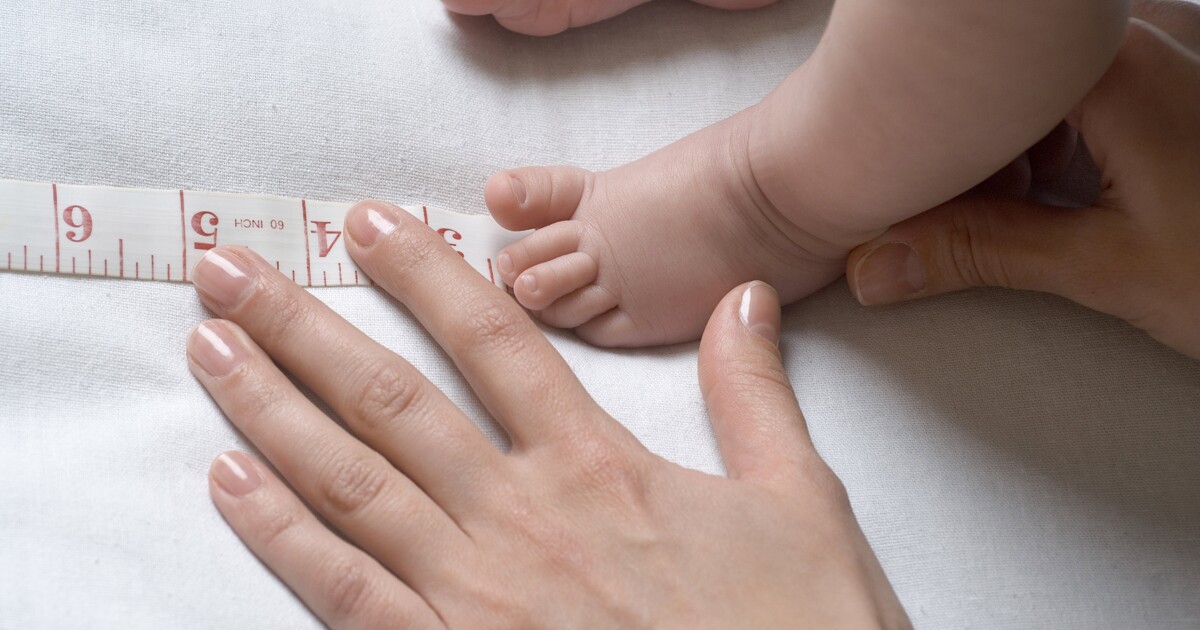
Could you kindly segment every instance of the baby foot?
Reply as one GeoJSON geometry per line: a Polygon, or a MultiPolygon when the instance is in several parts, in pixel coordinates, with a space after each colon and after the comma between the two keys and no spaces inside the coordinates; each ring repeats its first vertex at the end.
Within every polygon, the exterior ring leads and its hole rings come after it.
{"type": "Polygon", "coordinates": [[[492,175],[485,188],[485,200],[496,221],[512,230],[537,229],[534,233],[502,250],[497,259],[500,274],[520,303],[552,327],[573,328],[582,339],[596,345],[626,347],[674,343],[698,338],[718,301],[735,285],[759,279],[777,288],[784,305],[809,294],[843,275],[845,255],[865,234],[835,239],[815,234],[794,223],[762,193],[749,168],[748,141],[756,111],[752,108],[615,170],[596,173],[568,166],[520,168],[492,175]]]}
{"type": "MultiPolygon", "coordinates": [[[[509,30],[527,35],[546,36],[556,34],[571,28],[582,26],[610,18],[650,0],[443,0],[444,5],[452,12],[473,16],[492,15],[501,25],[509,30]]],[[[736,10],[759,8],[771,4],[777,0],[692,0],[700,4],[716,8],[736,10]]]]}

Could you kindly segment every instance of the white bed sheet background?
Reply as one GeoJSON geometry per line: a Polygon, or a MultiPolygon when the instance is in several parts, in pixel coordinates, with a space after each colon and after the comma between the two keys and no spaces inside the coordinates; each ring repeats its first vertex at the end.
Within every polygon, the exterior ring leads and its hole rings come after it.
{"type": "MultiPolygon", "coordinates": [[[[599,169],[621,164],[753,103],[813,50],[829,10],[829,0],[788,0],[765,10],[735,15],[662,0],[600,25],[542,41],[508,34],[487,19],[452,18],[433,0],[51,2],[7,0],[0,4],[0,178],[263,193],[345,201],[370,196],[480,212],[482,181],[495,168],[532,163],[572,163],[599,169]]],[[[817,445],[848,486],[861,523],[914,621],[924,628],[1196,628],[1200,620],[1200,366],[1123,324],[1050,296],[985,289],[892,308],[862,309],[841,281],[785,312],[782,351],[817,445]]],[[[317,624],[303,606],[232,536],[207,497],[205,472],[216,453],[246,446],[184,367],[184,336],[206,315],[189,286],[0,273],[0,627],[303,627],[317,624]]],[[[722,469],[696,383],[696,344],[639,352],[601,352],[561,333],[550,336],[598,400],[658,454],[711,473],[722,469]]],[[[347,318],[424,370],[494,435],[479,406],[436,347],[396,304],[370,288],[313,291],[347,318]]]]}

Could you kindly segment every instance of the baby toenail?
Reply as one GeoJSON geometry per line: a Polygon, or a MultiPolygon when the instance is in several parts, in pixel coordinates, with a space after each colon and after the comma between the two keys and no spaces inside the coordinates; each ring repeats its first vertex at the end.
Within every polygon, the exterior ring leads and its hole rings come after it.
{"type": "Polygon", "coordinates": [[[501,253],[498,257],[498,265],[502,274],[507,275],[511,274],[514,269],[511,257],[506,253],[501,253]]]}
{"type": "Polygon", "coordinates": [[[525,274],[520,277],[519,281],[523,289],[528,293],[537,293],[537,282],[536,277],[531,274],[525,274]]]}
{"type": "Polygon", "coordinates": [[[522,181],[514,177],[510,177],[509,180],[511,190],[516,200],[518,205],[522,205],[525,203],[527,194],[526,187],[522,181]]]}

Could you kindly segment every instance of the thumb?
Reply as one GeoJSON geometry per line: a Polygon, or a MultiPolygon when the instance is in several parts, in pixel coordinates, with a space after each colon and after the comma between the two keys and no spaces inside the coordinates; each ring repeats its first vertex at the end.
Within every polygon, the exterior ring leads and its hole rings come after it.
{"type": "Polygon", "coordinates": [[[1113,242],[1129,235],[1126,216],[1116,209],[1102,208],[1068,209],[1046,206],[1022,200],[969,196],[961,197],[889,228],[884,234],[852,251],[847,262],[847,279],[858,301],[865,305],[885,304],[957,291],[968,287],[993,286],[1055,293],[1099,310],[1110,311],[1111,293],[1122,289],[1119,281],[1130,269],[1126,258],[1129,248],[1113,242]]]}
{"type": "Polygon", "coordinates": [[[837,495],[840,486],[814,449],[802,414],[782,363],[777,344],[780,322],[780,306],[776,290],[761,282],[752,282],[735,288],[720,302],[709,321],[701,341],[699,353],[699,381],[723,459],[730,477],[755,482],[785,493],[794,493],[798,487],[823,488],[837,495]]]}

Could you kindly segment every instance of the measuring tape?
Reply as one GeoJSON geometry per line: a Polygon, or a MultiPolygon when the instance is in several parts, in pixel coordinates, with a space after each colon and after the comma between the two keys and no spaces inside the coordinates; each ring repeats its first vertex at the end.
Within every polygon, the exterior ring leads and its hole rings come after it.
{"type": "MultiPolygon", "coordinates": [[[[81,275],[111,278],[187,282],[197,262],[207,251],[219,245],[238,245],[251,248],[285,275],[304,287],[370,285],[372,281],[354,264],[342,242],[342,221],[351,204],[268,196],[173,190],[134,189],[0,180],[0,270],[81,275]]],[[[494,269],[494,259],[499,250],[525,234],[506,231],[486,216],[432,209],[425,206],[405,206],[405,210],[439,233],[470,265],[498,286],[504,286],[494,269]]]]}

